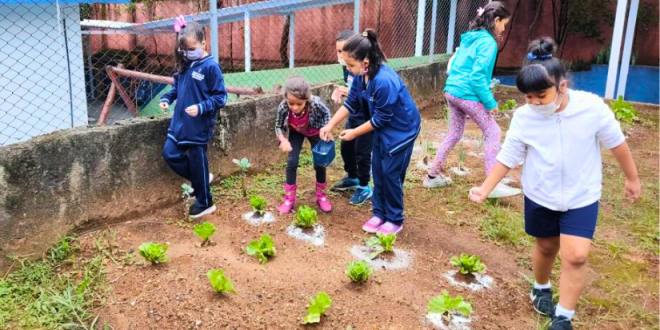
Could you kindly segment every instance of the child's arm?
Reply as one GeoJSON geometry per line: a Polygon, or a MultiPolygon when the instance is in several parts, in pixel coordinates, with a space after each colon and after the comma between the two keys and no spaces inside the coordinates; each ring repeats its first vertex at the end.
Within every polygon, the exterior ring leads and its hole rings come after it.
{"type": "Polygon", "coordinates": [[[337,124],[338,124],[352,113],[358,112],[356,110],[360,110],[361,105],[358,97],[356,87],[358,83],[354,81],[349,91],[346,99],[343,104],[332,117],[328,123],[320,131],[320,135],[321,139],[327,141],[332,139],[332,134],[331,132],[337,124]]]}
{"type": "Polygon", "coordinates": [[[223,108],[227,102],[227,93],[222,72],[219,65],[212,65],[207,73],[206,82],[211,96],[207,100],[201,101],[198,105],[200,115],[214,115],[216,110],[223,108]]]}
{"type": "Polygon", "coordinates": [[[320,129],[320,136],[322,140],[328,141],[333,138],[331,132],[334,128],[337,125],[343,120],[350,115],[349,111],[345,106],[341,106],[337,111],[330,119],[327,125],[320,129]]]}
{"type": "Polygon", "coordinates": [[[279,141],[278,145],[280,150],[284,152],[291,152],[291,146],[288,140],[284,134],[286,126],[286,114],[289,112],[288,107],[285,106],[284,100],[278,107],[276,119],[276,123],[275,128],[276,135],[279,141]]]}
{"type": "Polygon", "coordinates": [[[374,104],[374,109],[372,117],[369,123],[372,130],[367,130],[368,126],[362,130],[363,134],[371,131],[374,129],[386,126],[391,120],[394,114],[394,110],[398,105],[399,89],[397,85],[397,81],[393,79],[386,79],[379,81],[373,81],[370,83],[377,83],[374,90],[373,102],[374,104]]]}
{"type": "Polygon", "coordinates": [[[368,133],[371,132],[375,129],[373,125],[372,125],[370,121],[365,122],[365,123],[354,129],[349,129],[343,130],[340,134],[340,138],[345,141],[350,141],[360,136],[368,133]]]}
{"type": "Polygon", "coordinates": [[[637,201],[641,194],[641,185],[635,164],[630,150],[619,124],[614,115],[607,105],[603,103],[600,108],[602,115],[598,117],[602,120],[599,123],[600,127],[597,133],[597,137],[604,147],[610,150],[622,169],[626,177],[624,196],[631,202],[637,201]]]}
{"type": "Polygon", "coordinates": [[[501,150],[497,156],[497,162],[486,179],[481,186],[470,189],[469,197],[473,202],[481,203],[486,199],[496,186],[506,175],[510,170],[519,164],[521,160],[525,157],[526,151],[526,146],[521,137],[521,125],[518,121],[517,117],[514,115],[501,150]]]}
{"type": "Polygon", "coordinates": [[[171,90],[161,96],[160,103],[161,108],[163,109],[167,109],[169,105],[173,103],[177,98],[177,88],[178,78],[179,74],[177,72],[173,77],[174,81],[171,90]]]}
{"type": "Polygon", "coordinates": [[[611,151],[624,173],[626,177],[624,192],[625,196],[631,203],[636,201],[641,195],[641,185],[636,167],[630,150],[626,141],[620,145],[610,150],[611,151]]]}
{"type": "Polygon", "coordinates": [[[498,161],[491,171],[491,172],[483,183],[480,187],[474,187],[470,189],[469,193],[469,197],[473,202],[480,203],[487,199],[489,195],[497,185],[507,174],[511,169],[498,161]]]}
{"type": "Polygon", "coordinates": [[[473,90],[487,110],[491,111],[497,108],[497,103],[490,89],[490,81],[487,81],[487,77],[492,73],[491,65],[497,55],[497,42],[487,42],[487,43],[479,45],[475,61],[473,65],[473,70],[469,78],[470,84],[473,90]]]}

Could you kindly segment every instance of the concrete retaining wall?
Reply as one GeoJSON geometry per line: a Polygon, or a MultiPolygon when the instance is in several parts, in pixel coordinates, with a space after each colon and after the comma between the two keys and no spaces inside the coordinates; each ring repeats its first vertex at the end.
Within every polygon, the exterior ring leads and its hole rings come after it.
{"type": "MultiPolygon", "coordinates": [[[[169,170],[161,155],[170,118],[141,118],[124,121],[109,127],[78,128],[54,133],[10,146],[0,148],[0,255],[5,256],[11,254],[38,257],[62,235],[81,227],[98,227],[105,224],[142,216],[179,202],[182,179],[169,170]]],[[[219,176],[230,175],[236,168],[231,159],[247,157],[258,171],[281,161],[282,157],[276,146],[274,131],[276,108],[283,97],[279,95],[264,95],[230,104],[222,111],[208,152],[213,173],[219,176]]],[[[428,65],[399,71],[421,110],[437,104],[437,100],[444,85],[446,62],[428,65]]],[[[326,85],[314,88],[314,94],[321,96],[329,106],[333,104],[329,98],[334,86],[326,85]]],[[[3,257],[0,261],[0,270],[8,267],[7,259],[3,257]]]]}

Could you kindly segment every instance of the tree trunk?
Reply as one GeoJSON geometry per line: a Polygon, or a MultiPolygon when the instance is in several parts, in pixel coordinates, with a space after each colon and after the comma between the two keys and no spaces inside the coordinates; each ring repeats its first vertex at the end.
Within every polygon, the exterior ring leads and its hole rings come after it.
{"type": "Polygon", "coordinates": [[[534,26],[535,26],[542,10],[543,4],[543,0],[537,0],[534,2],[534,6],[536,6],[536,9],[534,18],[530,25],[528,33],[528,44],[530,43],[532,39],[534,26]]]}
{"type": "Polygon", "coordinates": [[[289,38],[290,27],[291,21],[290,16],[287,15],[285,19],[285,23],[282,31],[279,50],[280,54],[281,62],[283,67],[287,67],[289,60],[288,52],[289,38]]]}
{"type": "Polygon", "coordinates": [[[376,0],[376,31],[379,36],[380,36],[381,17],[382,6],[381,1],[382,0],[376,0]]]}

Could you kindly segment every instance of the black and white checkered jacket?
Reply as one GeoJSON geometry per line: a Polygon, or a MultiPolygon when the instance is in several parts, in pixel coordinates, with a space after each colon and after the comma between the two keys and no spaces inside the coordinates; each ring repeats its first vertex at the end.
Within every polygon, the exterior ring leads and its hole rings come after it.
{"type": "MultiPolygon", "coordinates": [[[[319,129],[328,124],[331,116],[330,110],[328,108],[318,96],[312,96],[309,101],[310,114],[309,121],[311,127],[319,129]]],[[[283,100],[278,107],[275,131],[278,136],[288,131],[288,118],[290,111],[286,100],[283,100]]]]}

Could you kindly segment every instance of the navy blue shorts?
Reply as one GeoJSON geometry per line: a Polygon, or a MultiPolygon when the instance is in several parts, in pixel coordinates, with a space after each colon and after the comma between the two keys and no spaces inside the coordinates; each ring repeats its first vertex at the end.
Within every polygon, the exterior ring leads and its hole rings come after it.
{"type": "Polygon", "coordinates": [[[581,237],[589,239],[593,238],[598,217],[599,205],[599,201],[585,207],[569,210],[565,212],[555,211],[551,210],[540,205],[525,197],[524,201],[525,223],[525,230],[528,235],[539,238],[544,238],[557,237],[561,234],[581,237]]]}

